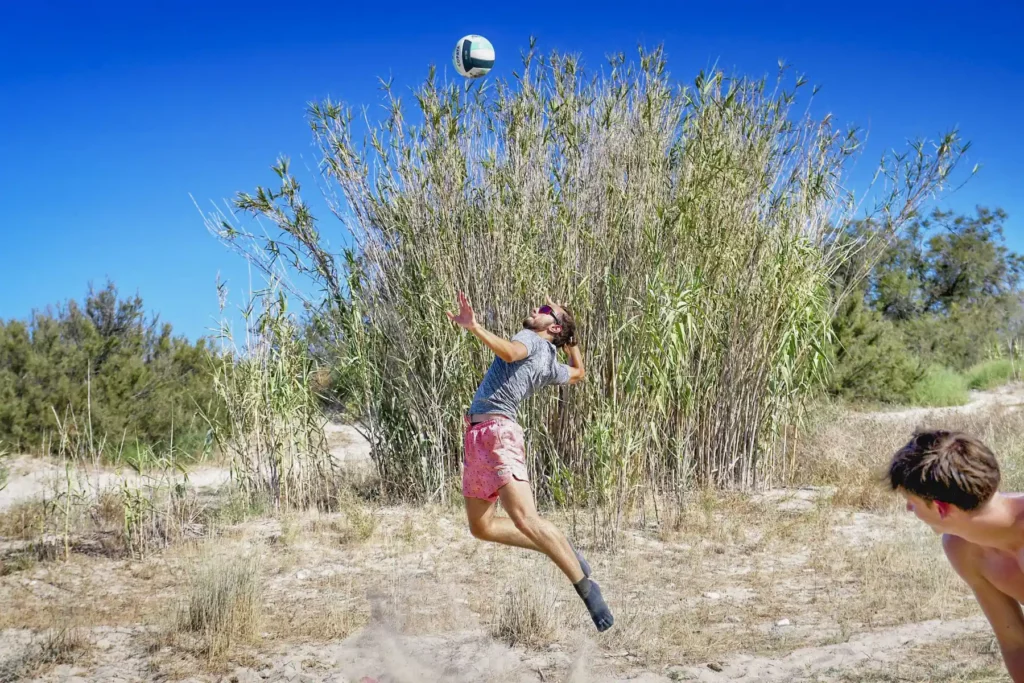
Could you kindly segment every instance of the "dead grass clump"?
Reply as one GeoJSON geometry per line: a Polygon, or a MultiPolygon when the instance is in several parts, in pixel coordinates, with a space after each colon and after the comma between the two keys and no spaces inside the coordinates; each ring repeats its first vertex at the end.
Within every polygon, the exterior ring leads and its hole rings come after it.
{"type": "Polygon", "coordinates": [[[261,565],[257,556],[252,554],[210,555],[202,561],[190,580],[186,602],[179,614],[177,628],[179,632],[197,637],[197,649],[211,659],[217,659],[226,653],[234,644],[252,641],[258,633],[261,621],[263,584],[261,574],[261,565]]]}
{"type": "Polygon", "coordinates": [[[527,577],[520,577],[508,591],[498,610],[492,628],[492,636],[510,645],[538,646],[552,642],[557,635],[558,629],[557,610],[553,593],[547,584],[527,577]]]}
{"type": "Polygon", "coordinates": [[[269,637],[275,640],[306,642],[325,642],[343,640],[368,623],[368,614],[359,612],[344,600],[328,595],[309,601],[292,601],[280,606],[268,607],[266,622],[269,637]]]}
{"type": "Polygon", "coordinates": [[[329,539],[334,543],[340,545],[346,545],[365,542],[372,536],[377,526],[377,518],[373,512],[358,505],[346,505],[343,513],[324,517],[310,522],[309,529],[313,532],[329,539]]]}
{"type": "Polygon", "coordinates": [[[29,500],[16,503],[0,513],[0,537],[17,540],[32,540],[44,534],[46,530],[47,514],[47,508],[43,500],[29,500]]]}
{"type": "Polygon", "coordinates": [[[42,676],[57,666],[79,664],[89,651],[89,642],[75,625],[60,628],[48,630],[42,638],[30,645],[22,656],[0,665],[0,683],[19,681],[42,676]]]}

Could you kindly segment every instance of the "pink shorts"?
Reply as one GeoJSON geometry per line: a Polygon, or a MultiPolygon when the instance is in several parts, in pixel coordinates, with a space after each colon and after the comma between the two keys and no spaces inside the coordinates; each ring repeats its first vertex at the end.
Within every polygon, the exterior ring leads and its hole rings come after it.
{"type": "Polygon", "coordinates": [[[524,444],[523,429],[514,421],[502,418],[491,419],[472,425],[465,417],[463,492],[464,497],[484,499],[492,502],[498,499],[498,490],[512,480],[528,481],[524,444]]]}

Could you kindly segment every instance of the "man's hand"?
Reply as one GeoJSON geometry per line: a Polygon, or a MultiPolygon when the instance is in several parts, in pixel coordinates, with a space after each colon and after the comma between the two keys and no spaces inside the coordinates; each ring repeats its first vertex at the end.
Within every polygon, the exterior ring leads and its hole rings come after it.
{"type": "Polygon", "coordinates": [[[446,311],[447,315],[451,321],[466,329],[476,336],[501,359],[510,363],[526,359],[528,352],[526,346],[520,342],[507,340],[491,333],[478,324],[471,306],[465,294],[461,292],[458,294],[459,312],[456,316],[446,311]]]}
{"type": "Polygon", "coordinates": [[[477,326],[474,313],[468,299],[462,291],[458,293],[459,310],[458,314],[454,315],[448,312],[445,313],[451,321],[466,329],[471,330],[477,326]]]}

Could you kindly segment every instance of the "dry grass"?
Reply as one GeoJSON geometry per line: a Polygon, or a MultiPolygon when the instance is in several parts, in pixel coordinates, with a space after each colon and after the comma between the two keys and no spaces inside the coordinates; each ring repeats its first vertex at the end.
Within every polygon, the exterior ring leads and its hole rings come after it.
{"type": "Polygon", "coordinates": [[[993,449],[999,459],[1003,477],[1001,490],[1024,491],[1024,412],[1001,407],[985,412],[941,416],[869,418],[854,416],[830,420],[813,426],[801,445],[791,483],[797,485],[836,486],[835,505],[866,510],[887,511],[900,504],[887,488],[885,478],[887,465],[892,454],[909,439],[915,429],[943,428],[964,431],[979,438],[993,449]]]}
{"type": "Polygon", "coordinates": [[[555,603],[555,595],[548,584],[539,582],[526,576],[521,576],[505,593],[502,600],[496,605],[496,615],[491,630],[492,636],[512,646],[521,645],[537,647],[552,642],[558,631],[558,608],[555,603]]]}
{"type": "MultiPolygon", "coordinates": [[[[55,625],[53,607],[67,600],[83,607],[76,620],[83,627],[143,624],[165,634],[144,657],[162,675],[185,677],[228,673],[258,651],[265,658],[283,652],[332,647],[369,626],[384,623],[399,637],[437,639],[438,647],[468,631],[479,631],[542,660],[551,647],[574,653],[580,642],[594,642],[593,667],[623,675],[670,666],[725,662],[739,654],[781,658],[796,649],[846,642],[853,635],[936,619],[948,620],[981,615],[969,592],[944,561],[938,537],[899,507],[897,497],[873,480],[870,468],[882,462],[912,427],[897,421],[876,423],[876,430],[846,420],[824,425],[802,445],[796,472],[818,488],[775,490],[754,494],[696,491],[643,512],[611,545],[604,542],[605,530],[579,522],[573,531],[569,512],[544,511],[589,558],[616,618],[616,627],[599,637],[569,582],[542,555],[473,540],[460,507],[377,507],[352,496],[335,512],[301,511],[211,527],[218,547],[175,545],[136,562],[73,553],[70,562],[38,562],[31,545],[21,545],[26,565],[0,578],[0,629],[25,626],[47,634],[55,625]],[[172,625],[156,622],[168,603],[183,604],[172,625]]],[[[937,646],[928,656],[895,652],[904,680],[988,681],[994,655],[971,654],[960,667],[937,646]]],[[[997,413],[942,421],[978,434],[997,449],[1009,482],[1018,481],[1022,418],[1014,413],[997,413]]],[[[893,680],[893,669],[882,666],[848,680],[893,680]]],[[[104,519],[118,508],[109,501],[96,503],[97,515],[104,519]]],[[[954,648],[981,646],[976,638],[954,648]]]]}
{"type": "Polygon", "coordinates": [[[258,635],[262,617],[262,601],[263,585],[260,560],[256,554],[229,553],[209,555],[201,561],[191,578],[185,603],[179,615],[177,626],[179,632],[196,636],[197,650],[211,660],[220,659],[234,644],[251,642],[258,635]]]}
{"type": "Polygon", "coordinates": [[[993,637],[986,633],[959,637],[951,640],[913,648],[901,653],[900,658],[881,667],[853,672],[841,672],[836,679],[842,683],[929,683],[933,681],[942,681],[948,683],[1002,683],[1009,680],[993,637]]]}
{"type": "Polygon", "coordinates": [[[91,649],[91,644],[82,627],[78,608],[73,605],[56,605],[49,608],[46,615],[47,627],[38,630],[30,643],[16,656],[5,661],[0,660],[0,683],[20,681],[45,675],[58,665],[75,665],[84,663],[88,659],[91,649]]]}
{"type": "Polygon", "coordinates": [[[30,500],[16,503],[5,510],[0,511],[0,537],[17,540],[31,540],[43,535],[46,529],[47,515],[47,509],[43,500],[30,500]]]}
{"type": "Polygon", "coordinates": [[[66,627],[49,631],[28,649],[21,657],[0,667],[0,683],[20,681],[44,675],[57,666],[65,664],[78,664],[88,655],[89,644],[76,627],[66,627]]]}

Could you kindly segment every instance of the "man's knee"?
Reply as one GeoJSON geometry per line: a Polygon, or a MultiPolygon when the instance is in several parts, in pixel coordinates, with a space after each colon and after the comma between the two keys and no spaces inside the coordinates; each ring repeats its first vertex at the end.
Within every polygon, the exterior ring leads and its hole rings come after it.
{"type": "Polygon", "coordinates": [[[480,540],[489,540],[489,526],[486,522],[478,521],[476,522],[471,522],[469,526],[472,536],[480,540]]]}
{"type": "Polygon", "coordinates": [[[510,513],[510,517],[518,530],[529,538],[534,539],[543,532],[543,521],[536,512],[522,512],[520,513],[510,513]]]}

